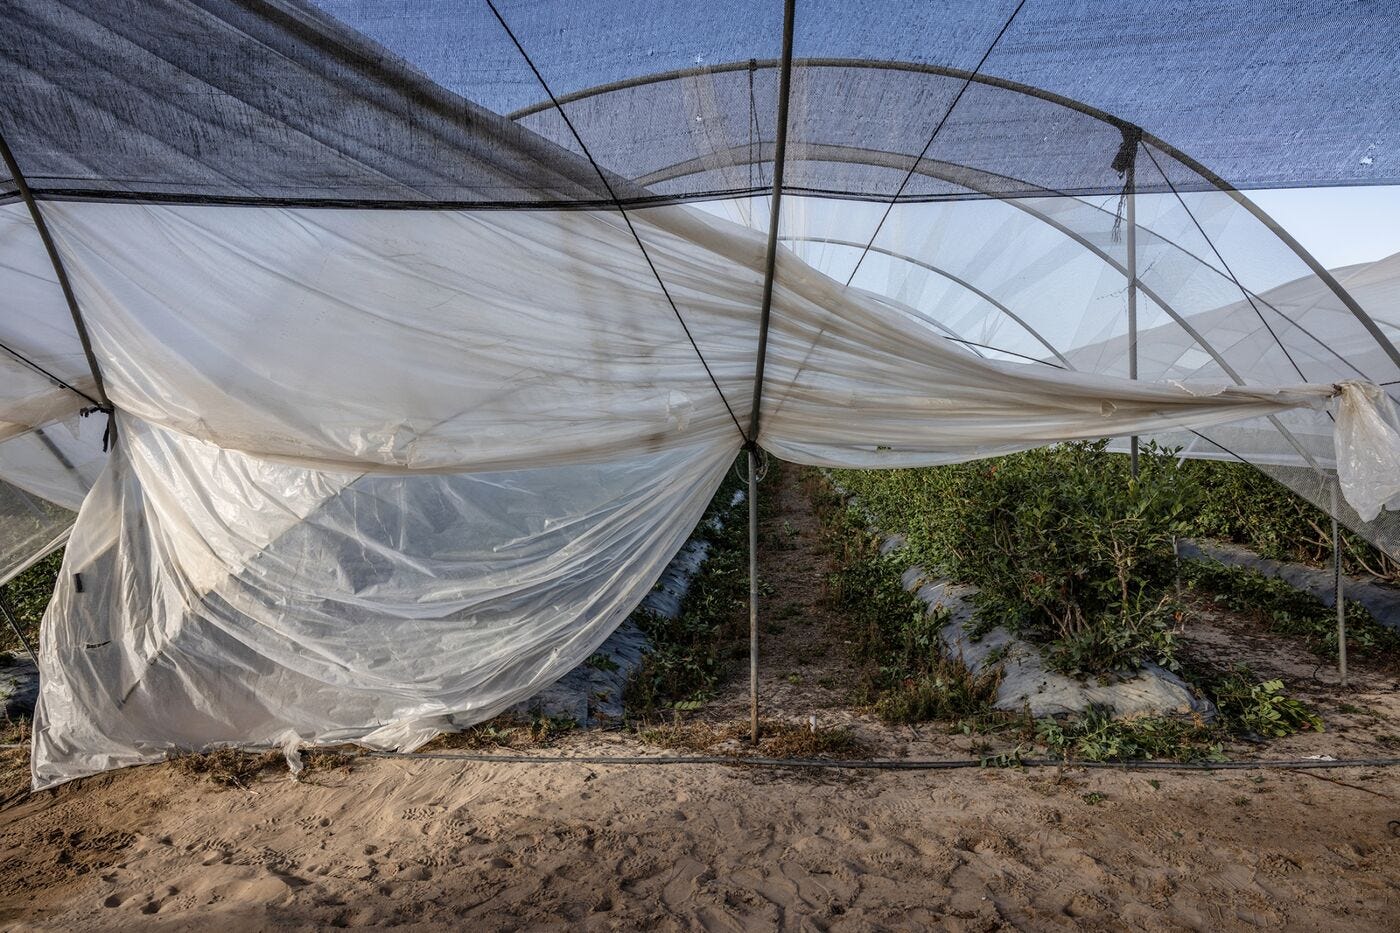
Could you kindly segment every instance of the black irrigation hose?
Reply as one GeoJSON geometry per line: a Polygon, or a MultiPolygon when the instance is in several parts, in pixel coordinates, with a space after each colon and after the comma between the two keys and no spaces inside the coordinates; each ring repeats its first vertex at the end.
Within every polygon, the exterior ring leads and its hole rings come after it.
{"type": "Polygon", "coordinates": [[[442,752],[412,753],[370,751],[362,754],[374,758],[449,760],[486,763],[624,765],[696,765],[719,764],[741,767],[927,771],[972,768],[1078,768],[1124,770],[1204,771],[1273,769],[1280,770],[1312,770],[1354,767],[1400,767],[1400,758],[1354,759],[1233,760],[1215,762],[1195,762],[1147,761],[1101,762],[1054,759],[1012,759],[1003,764],[1001,759],[874,759],[852,760],[779,758],[728,756],[563,756],[451,753],[442,752]]]}

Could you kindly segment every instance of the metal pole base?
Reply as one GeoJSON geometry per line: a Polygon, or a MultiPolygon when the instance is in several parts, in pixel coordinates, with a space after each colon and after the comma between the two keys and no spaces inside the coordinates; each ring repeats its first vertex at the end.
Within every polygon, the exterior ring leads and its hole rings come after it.
{"type": "Polygon", "coordinates": [[[758,691],[758,598],[759,592],[757,550],[758,528],[758,459],[755,449],[750,449],[747,456],[748,466],[749,570],[750,676],[751,742],[757,746],[759,740],[758,691]]]}
{"type": "Polygon", "coordinates": [[[1340,528],[1336,515],[1338,511],[1338,486],[1334,484],[1331,491],[1332,519],[1332,533],[1334,553],[1335,600],[1338,640],[1338,663],[1340,684],[1345,688],[1348,684],[1344,578],[1342,568],[1342,560],[1340,528]]]}

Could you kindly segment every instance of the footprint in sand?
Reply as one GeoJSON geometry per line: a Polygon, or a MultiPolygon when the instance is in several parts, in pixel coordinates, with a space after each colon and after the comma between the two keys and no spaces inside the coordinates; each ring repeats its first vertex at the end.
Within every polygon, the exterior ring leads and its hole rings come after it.
{"type": "Polygon", "coordinates": [[[401,819],[408,821],[422,821],[431,819],[440,815],[446,809],[442,807],[411,807],[404,810],[401,815],[401,819]]]}

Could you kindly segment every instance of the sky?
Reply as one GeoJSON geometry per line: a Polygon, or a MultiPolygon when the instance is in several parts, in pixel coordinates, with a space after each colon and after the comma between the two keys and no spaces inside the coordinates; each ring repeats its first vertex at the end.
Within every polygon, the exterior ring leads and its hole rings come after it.
{"type": "Polygon", "coordinates": [[[1362,187],[1253,191],[1245,192],[1252,200],[1272,216],[1327,268],[1336,268],[1360,262],[1375,261],[1400,251],[1400,185],[1362,187]]]}

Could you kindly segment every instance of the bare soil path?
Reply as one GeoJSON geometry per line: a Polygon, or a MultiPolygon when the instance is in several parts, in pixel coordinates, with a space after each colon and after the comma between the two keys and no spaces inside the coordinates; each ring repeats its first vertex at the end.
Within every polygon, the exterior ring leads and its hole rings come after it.
{"type": "MultiPolygon", "coordinates": [[[[760,608],[760,656],[759,679],[760,716],[805,724],[814,714],[822,726],[849,722],[849,700],[860,679],[860,663],[854,656],[851,634],[844,618],[829,605],[827,579],[835,567],[826,551],[822,527],[801,481],[801,469],[792,465],[775,462],[760,487],[760,495],[771,499],[771,506],[762,513],[759,550],[760,608]]],[[[749,715],[749,676],[746,652],[706,711],[709,718],[742,720],[749,715]]]]}

